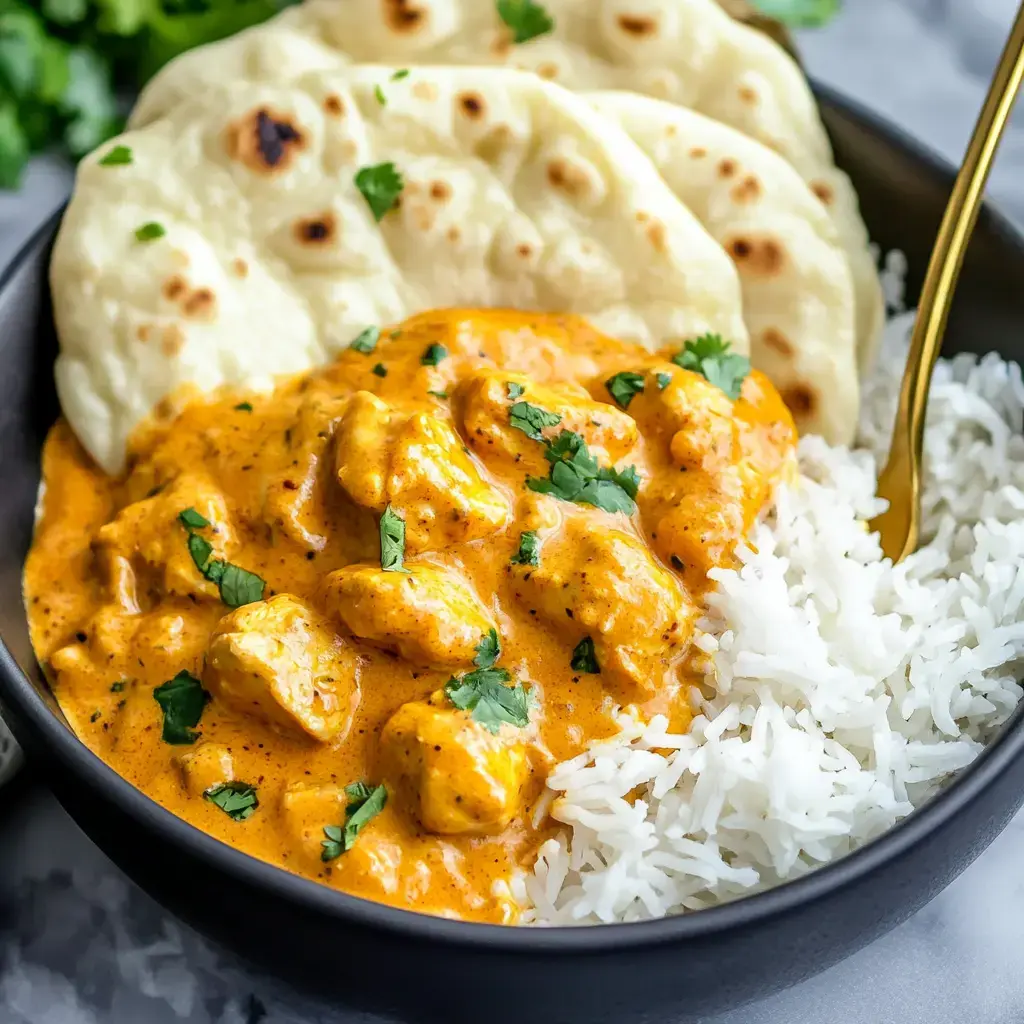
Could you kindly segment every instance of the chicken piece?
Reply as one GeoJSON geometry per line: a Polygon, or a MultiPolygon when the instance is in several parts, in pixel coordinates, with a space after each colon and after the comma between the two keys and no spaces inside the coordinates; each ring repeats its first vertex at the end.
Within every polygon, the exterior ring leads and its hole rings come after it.
{"type": "Polygon", "coordinates": [[[604,681],[623,704],[647,700],[661,689],[691,637],[698,610],[674,574],[661,567],[641,538],[613,528],[598,513],[582,512],[567,516],[561,530],[545,538],[539,566],[511,566],[517,598],[549,620],[572,644],[588,635],[593,640],[597,661],[604,681]]]}
{"type": "Polygon", "coordinates": [[[735,402],[699,374],[674,368],[670,384],[660,392],[637,397],[630,407],[643,427],[666,438],[670,463],[685,472],[681,475],[663,474],[640,496],[641,507],[658,555],[683,574],[688,586],[705,587],[708,570],[728,563],[736,545],[746,535],[794,461],[796,436],[792,418],[775,389],[755,370],[745,379],[741,398],[735,402]]]}
{"type": "Polygon", "coordinates": [[[368,392],[358,392],[350,401],[338,429],[336,443],[336,470],[339,483],[354,502],[381,513],[390,502],[405,518],[407,551],[436,550],[486,537],[504,528],[511,516],[509,498],[483,477],[449,422],[427,411],[399,412],[368,392]]]}
{"type": "Polygon", "coordinates": [[[350,566],[329,574],[324,585],[325,605],[330,615],[337,617],[354,636],[394,652],[416,665],[457,666],[471,664],[482,636],[497,625],[467,580],[455,571],[427,564],[409,565],[407,573],[387,571],[375,566],[350,566]]]}
{"type": "MultiPolygon", "coordinates": [[[[299,782],[288,785],[282,797],[282,818],[287,837],[307,860],[321,864],[325,826],[343,826],[346,820],[348,799],[341,785],[299,782]]],[[[391,895],[398,890],[402,853],[400,845],[375,832],[372,821],[360,831],[356,844],[332,862],[332,873],[336,873],[344,888],[361,890],[369,895],[391,895]]]]}
{"type": "Polygon", "coordinates": [[[359,660],[356,652],[335,633],[330,624],[291,595],[283,594],[266,601],[246,605],[221,618],[212,636],[203,671],[203,681],[215,696],[245,713],[258,716],[287,734],[306,734],[325,743],[344,737],[359,700],[359,660]]]}
{"type": "Polygon", "coordinates": [[[99,530],[97,541],[98,556],[113,596],[126,610],[137,611],[136,570],[144,567],[155,574],[154,584],[165,593],[184,596],[195,595],[218,599],[218,586],[202,577],[188,549],[188,532],[177,518],[182,511],[192,508],[212,525],[197,531],[212,545],[218,558],[230,558],[235,541],[224,496],[205,478],[186,474],[179,477],[156,494],[124,507],[114,519],[99,530]]]}
{"type": "Polygon", "coordinates": [[[537,384],[524,375],[487,369],[468,377],[455,392],[454,401],[470,444],[484,459],[535,474],[546,475],[548,469],[543,447],[535,437],[512,425],[513,409],[524,404],[558,417],[558,421],[537,431],[548,440],[564,429],[580,434],[585,440],[591,452],[602,464],[615,463],[633,450],[639,440],[636,424],[630,416],[611,405],[593,400],[583,387],[569,383],[550,385],[537,384]]]}
{"type": "Polygon", "coordinates": [[[494,834],[503,830],[523,806],[523,792],[530,775],[530,763],[521,730],[505,725],[496,736],[465,713],[448,706],[445,696],[438,692],[429,701],[406,703],[393,714],[382,731],[380,753],[383,773],[426,830],[441,834],[494,834]]]}
{"type": "Polygon", "coordinates": [[[182,779],[182,783],[189,796],[198,798],[214,787],[234,780],[234,768],[231,753],[225,746],[210,742],[202,742],[186,751],[176,756],[174,760],[182,779]]]}
{"type": "Polygon", "coordinates": [[[267,483],[263,511],[264,518],[275,533],[279,532],[307,550],[320,551],[326,546],[331,526],[323,497],[325,479],[329,476],[330,460],[325,457],[347,401],[345,398],[312,394],[303,400],[294,423],[285,434],[285,443],[291,457],[289,466],[271,477],[267,483]]]}

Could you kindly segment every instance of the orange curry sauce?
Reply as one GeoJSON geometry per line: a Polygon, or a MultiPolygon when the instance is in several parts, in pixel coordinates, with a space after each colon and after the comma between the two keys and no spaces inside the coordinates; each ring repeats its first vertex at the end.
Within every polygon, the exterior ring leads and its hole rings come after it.
{"type": "MultiPolygon", "coordinates": [[[[755,370],[734,403],[720,387],[660,355],[608,338],[574,317],[457,310],[423,314],[382,335],[371,352],[347,351],[325,369],[282,382],[272,394],[219,393],[136,431],[124,477],[112,480],[94,465],[63,420],[52,429],[43,454],[45,501],[24,577],[34,647],[70,723],[85,743],[134,785],[202,830],[267,861],[354,894],[416,910],[475,920],[514,922],[518,911],[503,882],[531,862],[553,825],[537,810],[550,767],[613,732],[616,705],[667,713],[678,729],[688,725],[689,647],[708,567],[728,563],[732,547],[770,502],[773,488],[791,466],[796,430],[774,387],[755,370]],[[581,436],[598,466],[640,475],[635,508],[630,515],[531,490],[526,480],[551,480],[547,454],[565,431],[581,436]],[[526,723],[484,724],[445,695],[445,684],[494,659],[480,643],[493,628],[500,639],[499,667],[529,691],[526,723]],[[166,743],[155,689],[186,670],[211,694],[189,743],[166,743]],[[265,579],[264,599],[232,611],[189,553],[190,532],[206,540],[213,555],[265,579]],[[346,786],[358,781],[387,786],[387,802],[346,851],[325,861],[324,828],[346,823],[346,786]],[[405,522],[404,572],[383,570],[379,524],[387,506],[405,522]],[[205,796],[231,780],[255,787],[259,807],[238,821],[205,796]],[[188,508],[210,525],[194,528],[178,518],[188,508]],[[606,380],[623,370],[631,375],[611,395],[606,380]]],[[[622,502],[623,488],[613,480],[598,503],[622,502]]]]}

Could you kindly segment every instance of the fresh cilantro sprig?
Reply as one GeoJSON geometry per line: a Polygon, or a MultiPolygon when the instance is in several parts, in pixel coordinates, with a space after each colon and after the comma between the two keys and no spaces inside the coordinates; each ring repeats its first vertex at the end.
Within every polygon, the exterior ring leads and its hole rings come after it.
{"type": "Polygon", "coordinates": [[[185,745],[194,743],[200,734],[194,731],[211,696],[202,685],[201,681],[186,670],[182,670],[175,677],[154,688],[154,698],[163,711],[162,739],[169,744],[185,745]]]}
{"type": "MultiPolygon", "coordinates": [[[[231,35],[274,15],[292,0],[62,0],[0,0],[0,188],[16,188],[27,160],[35,153],[53,149],[77,160],[122,129],[124,112],[116,94],[136,92],[163,64],[187,49],[231,35]]],[[[113,159],[100,158],[100,164],[116,175],[116,167],[132,163],[128,147],[117,145],[113,159]]]]}
{"type": "Polygon", "coordinates": [[[633,398],[644,391],[645,385],[644,375],[636,372],[625,371],[616,374],[606,381],[606,388],[619,406],[627,410],[633,398]]]}
{"type": "Polygon", "coordinates": [[[751,370],[750,360],[746,357],[732,352],[730,343],[723,340],[720,335],[708,333],[694,339],[687,341],[681,351],[672,357],[672,361],[684,369],[701,374],[712,384],[718,387],[734,400],[739,399],[743,382],[751,370]]]}
{"type": "Polygon", "coordinates": [[[375,219],[378,223],[394,208],[404,188],[404,179],[391,161],[361,168],[355,176],[354,183],[366,201],[375,219]]]}
{"type": "Polygon", "coordinates": [[[405,521],[388,503],[382,515],[379,526],[381,567],[384,571],[404,573],[409,573],[408,569],[404,567],[404,558],[406,543],[406,526],[405,521]]]}
{"type": "Polygon", "coordinates": [[[554,31],[554,20],[544,7],[535,0],[497,0],[496,6],[500,19],[512,30],[514,43],[521,44],[554,31]]]}
{"type": "Polygon", "coordinates": [[[204,792],[203,797],[214,804],[235,821],[243,821],[250,817],[259,805],[256,788],[248,783],[233,781],[214,786],[204,792]]]}
{"type": "Polygon", "coordinates": [[[347,801],[345,825],[330,825],[322,828],[326,839],[321,842],[321,860],[326,863],[336,859],[354,846],[360,832],[367,824],[383,810],[387,802],[387,790],[385,785],[373,786],[361,781],[344,787],[347,801]]]}
{"type": "Polygon", "coordinates": [[[794,28],[816,28],[825,25],[837,15],[841,8],[841,0],[753,0],[755,6],[764,14],[794,28]]]}
{"type": "Polygon", "coordinates": [[[555,439],[547,443],[545,455],[552,467],[548,478],[527,477],[526,484],[532,491],[551,495],[565,501],[593,506],[611,513],[622,512],[630,516],[635,510],[635,499],[639,488],[640,478],[635,466],[630,466],[623,470],[600,466],[589,450],[583,437],[575,432],[563,430],[555,439]]]}
{"type": "Polygon", "coordinates": [[[494,667],[503,650],[497,632],[492,628],[481,640],[476,649],[475,670],[458,677],[452,677],[445,687],[445,694],[454,707],[470,713],[473,720],[494,734],[498,733],[503,723],[522,728],[529,724],[530,695],[520,680],[510,687],[511,676],[507,669],[494,667]]]}
{"type": "Polygon", "coordinates": [[[190,507],[179,513],[178,519],[188,531],[187,545],[194,564],[203,576],[218,586],[220,597],[224,604],[232,608],[237,608],[263,599],[266,583],[260,576],[232,563],[213,557],[213,547],[205,538],[195,531],[209,527],[209,521],[194,509],[190,507]]]}

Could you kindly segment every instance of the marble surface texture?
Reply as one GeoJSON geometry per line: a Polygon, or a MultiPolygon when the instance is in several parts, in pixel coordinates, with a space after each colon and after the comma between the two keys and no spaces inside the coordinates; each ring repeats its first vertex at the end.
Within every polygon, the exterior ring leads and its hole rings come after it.
{"type": "MultiPolygon", "coordinates": [[[[184,1020],[200,1024],[354,1024],[359,1018],[305,1000],[227,964],[196,935],[180,925],[122,877],[41,787],[22,783],[0,797],[0,1024],[164,1024],[184,1020]]],[[[1024,822],[1022,815],[958,882],[902,928],[818,978],[763,1003],[707,1022],[711,1024],[889,1024],[952,1024],[968,1020],[997,1024],[1024,1021],[1024,822]]],[[[805,34],[800,42],[811,73],[888,116],[952,160],[958,161],[1016,4],[1013,0],[845,0],[845,13],[825,31],[805,34]]],[[[20,195],[0,194],[0,267],[30,231],[62,199],[71,178],[68,169],[44,160],[36,164],[20,195]]],[[[1024,109],[1004,147],[991,189],[997,203],[1024,225],[1024,109]]]]}

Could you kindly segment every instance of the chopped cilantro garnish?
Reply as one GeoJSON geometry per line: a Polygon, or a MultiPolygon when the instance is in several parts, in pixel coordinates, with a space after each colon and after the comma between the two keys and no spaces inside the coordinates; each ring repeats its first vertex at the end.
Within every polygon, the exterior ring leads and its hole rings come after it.
{"type": "Polygon", "coordinates": [[[136,240],[140,242],[146,242],[158,239],[166,235],[166,230],[164,226],[158,222],[149,222],[136,229],[135,234],[136,240]]]}
{"type": "Polygon", "coordinates": [[[635,372],[625,371],[616,374],[606,381],[606,388],[619,406],[626,410],[635,395],[643,392],[645,384],[643,375],[635,372]]]}
{"type": "Polygon", "coordinates": [[[511,564],[527,565],[537,567],[540,563],[540,549],[538,535],[533,530],[521,533],[518,551],[510,559],[511,564]]]}
{"type": "Polygon", "coordinates": [[[546,457],[552,465],[548,479],[527,477],[526,486],[535,492],[548,494],[566,501],[594,506],[608,512],[633,513],[640,480],[638,472],[633,465],[623,470],[600,466],[590,452],[582,436],[564,429],[554,440],[547,442],[546,457]]]}
{"type": "Polygon", "coordinates": [[[668,386],[672,379],[671,374],[663,372],[656,373],[656,381],[659,390],[663,390],[668,386]]]}
{"type": "Polygon", "coordinates": [[[187,671],[182,670],[174,678],[154,688],[154,697],[164,713],[162,737],[166,743],[181,745],[194,743],[199,734],[193,731],[200,721],[203,711],[211,696],[203,687],[200,680],[187,671]]]}
{"type": "Polygon", "coordinates": [[[404,557],[406,542],[406,525],[404,519],[394,511],[389,503],[381,517],[379,529],[380,535],[380,554],[382,570],[387,571],[406,573],[410,571],[404,567],[404,557]]]}
{"type": "Polygon", "coordinates": [[[384,785],[373,787],[363,782],[358,782],[345,787],[345,793],[349,800],[346,810],[346,820],[344,826],[332,825],[324,827],[325,840],[321,842],[321,858],[325,863],[333,860],[353,847],[360,832],[373,818],[383,810],[387,802],[387,791],[384,785]]]}
{"type": "Polygon", "coordinates": [[[242,821],[250,817],[259,805],[256,789],[252,785],[238,781],[232,781],[214,786],[204,792],[203,796],[222,810],[235,821],[242,821]]]}
{"type": "Polygon", "coordinates": [[[127,146],[118,144],[111,148],[98,162],[100,166],[118,166],[129,165],[133,163],[133,153],[131,148],[127,146]]]}
{"type": "Polygon", "coordinates": [[[591,637],[587,636],[583,638],[573,651],[570,666],[575,671],[592,674],[596,674],[601,671],[596,656],[595,646],[591,637]]]}
{"type": "Polygon", "coordinates": [[[372,372],[377,376],[382,378],[386,377],[388,372],[385,366],[381,363],[377,363],[372,369],[372,372]]]}
{"type": "Polygon", "coordinates": [[[188,528],[195,529],[201,529],[209,526],[210,522],[193,508],[189,507],[180,512],[178,517],[181,523],[188,528]]]}
{"type": "Polygon", "coordinates": [[[456,708],[470,712],[472,719],[494,734],[498,733],[502,723],[524,728],[529,723],[529,695],[520,681],[513,686],[506,685],[511,678],[509,672],[502,668],[481,668],[459,677],[452,677],[445,687],[446,696],[456,708]]]}
{"type": "Polygon", "coordinates": [[[444,400],[448,399],[450,397],[446,391],[442,391],[428,390],[428,394],[439,399],[444,400]]]}
{"type": "Polygon", "coordinates": [[[525,388],[520,384],[512,382],[505,382],[508,390],[508,398],[513,401],[521,397],[525,393],[525,388]]]}
{"type": "Polygon", "coordinates": [[[551,32],[554,27],[554,21],[546,9],[534,0],[496,0],[497,11],[502,21],[512,30],[514,43],[521,44],[551,32]]]}
{"type": "Polygon", "coordinates": [[[204,577],[218,586],[221,599],[228,606],[234,608],[262,600],[266,584],[261,577],[237,565],[213,557],[213,546],[203,537],[194,531],[212,525],[192,507],[179,512],[179,520],[188,530],[187,545],[194,564],[204,577]]]}
{"type": "Polygon", "coordinates": [[[390,80],[394,81],[399,81],[409,76],[410,72],[407,68],[396,70],[392,75],[390,80]]]}
{"type": "Polygon", "coordinates": [[[110,692],[117,693],[123,692],[125,688],[126,683],[122,680],[123,681],[117,681],[112,684],[110,688],[110,692]]]}
{"type": "Polygon", "coordinates": [[[237,404],[234,408],[236,411],[251,412],[253,411],[253,405],[249,402],[244,402],[237,404]]]}
{"type": "Polygon", "coordinates": [[[448,350],[442,345],[436,343],[429,345],[421,357],[421,364],[427,366],[436,366],[448,356],[448,350]]]}
{"type": "Polygon", "coordinates": [[[683,368],[703,375],[709,382],[720,388],[734,401],[740,397],[742,383],[751,370],[751,364],[748,358],[730,351],[731,345],[723,340],[720,335],[708,333],[685,343],[683,350],[672,357],[672,361],[683,368]]]}
{"type": "Polygon", "coordinates": [[[363,331],[349,344],[350,348],[362,354],[368,354],[374,351],[380,337],[380,329],[374,326],[370,326],[363,331]]]}
{"type": "Polygon", "coordinates": [[[473,664],[482,669],[491,669],[500,658],[502,651],[500,640],[496,629],[492,628],[482,638],[476,649],[476,654],[473,664]]]}
{"type": "Polygon", "coordinates": [[[354,183],[367,202],[375,219],[379,223],[395,206],[404,188],[404,182],[402,176],[391,161],[381,164],[361,168],[355,176],[354,183]]]}
{"type": "Polygon", "coordinates": [[[509,424],[514,428],[520,430],[533,440],[544,441],[542,430],[549,427],[554,426],[561,422],[561,416],[547,411],[539,407],[523,401],[518,401],[509,408],[509,424]]]}
{"type": "Polygon", "coordinates": [[[374,88],[375,97],[379,105],[383,107],[387,105],[387,99],[381,86],[378,83],[374,88]]]}

